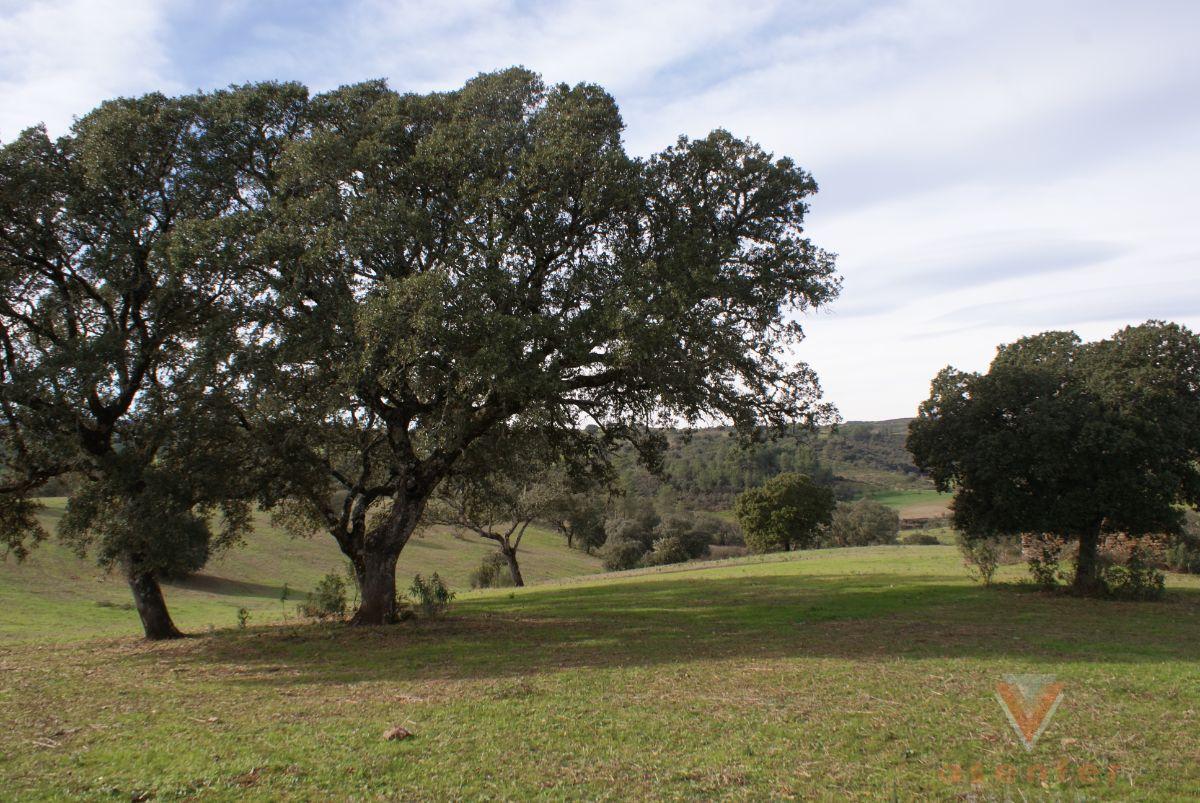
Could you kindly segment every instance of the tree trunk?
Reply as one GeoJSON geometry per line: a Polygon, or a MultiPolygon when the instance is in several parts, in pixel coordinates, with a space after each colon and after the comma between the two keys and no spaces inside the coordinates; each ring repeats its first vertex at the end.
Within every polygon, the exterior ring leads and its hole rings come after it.
{"type": "Polygon", "coordinates": [[[507,562],[512,580],[515,586],[522,587],[525,585],[521,573],[517,559],[516,550],[512,548],[502,547],[501,551],[507,562]]]}
{"type": "Polygon", "coordinates": [[[158,640],[180,638],[184,635],[176,628],[167,609],[160,585],[153,573],[135,569],[133,561],[127,561],[125,567],[127,580],[147,639],[158,640]]]}
{"type": "Polygon", "coordinates": [[[354,625],[380,625],[391,624],[397,622],[396,599],[396,566],[400,550],[364,551],[362,558],[361,602],[350,622],[354,625]]]}
{"type": "Polygon", "coordinates": [[[1098,546],[1100,538],[1100,528],[1098,527],[1079,536],[1079,546],[1074,579],[1072,589],[1077,595],[1094,596],[1103,592],[1104,584],[1099,574],[1098,546]]]}

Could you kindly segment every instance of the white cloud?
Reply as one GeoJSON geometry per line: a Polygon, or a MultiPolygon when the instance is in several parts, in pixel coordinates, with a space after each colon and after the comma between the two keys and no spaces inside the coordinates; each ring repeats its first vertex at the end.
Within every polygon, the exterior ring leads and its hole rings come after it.
{"type": "Polygon", "coordinates": [[[53,135],[64,133],[74,118],[94,108],[101,101],[119,95],[139,94],[154,90],[174,91],[175,85],[165,77],[168,61],[160,40],[164,32],[164,5],[147,0],[122,0],[110,3],[97,0],[42,0],[38,2],[0,2],[0,134],[0,141],[9,141],[25,128],[44,122],[53,135]]]}
{"type": "Polygon", "coordinates": [[[107,96],[158,89],[170,91],[273,78],[302,80],[318,90],[382,75],[402,90],[450,89],[476,73],[519,63],[540,71],[550,81],[597,81],[615,94],[627,121],[629,148],[642,155],[671,143],[678,134],[702,135],[717,125],[756,139],[814,172],[822,186],[809,222],[814,241],[840,254],[844,299],[806,319],[810,337],[799,353],[820,372],[829,398],[851,419],[910,415],[941,365],[983,369],[997,344],[1045,328],[1073,328],[1092,338],[1155,315],[1200,326],[1200,298],[1189,290],[1198,272],[1200,199],[1200,50],[1194,43],[1200,5],[1192,0],[975,0],[778,0],[647,2],[643,0],[465,0],[459,3],[369,0],[328,5],[257,0],[94,3],[60,0],[32,4],[0,2],[0,140],[39,119],[59,130],[107,96]]]}

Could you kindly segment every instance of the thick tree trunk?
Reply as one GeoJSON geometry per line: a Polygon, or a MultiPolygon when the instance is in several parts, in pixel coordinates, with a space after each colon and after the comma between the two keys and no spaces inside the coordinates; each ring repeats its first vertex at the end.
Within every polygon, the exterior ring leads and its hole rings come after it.
{"type": "Polygon", "coordinates": [[[159,640],[179,638],[184,636],[175,626],[167,609],[160,585],[153,573],[139,570],[134,567],[132,562],[127,562],[125,567],[126,575],[143,628],[146,638],[152,640],[159,640]]]}
{"type": "Polygon", "coordinates": [[[362,557],[361,600],[359,607],[351,619],[352,625],[380,625],[391,624],[397,622],[396,599],[396,566],[400,550],[364,552],[362,557]]]}
{"type": "Polygon", "coordinates": [[[1074,580],[1072,588],[1075,594],[1091,596],[1101,594],[1105,589],[1099,570],[1098,548],[1100,537],[1100,530],[1098,527],[1079,536],[1079,546],[1074,580]]]}
{"type": "Polygon", "coordinates": [[[501,551],[507,562],[512,580],[515,586],[522,587],[525,585],[521,573],[517,559],[516,550],[511,548],[502,547],[501,551]]]}

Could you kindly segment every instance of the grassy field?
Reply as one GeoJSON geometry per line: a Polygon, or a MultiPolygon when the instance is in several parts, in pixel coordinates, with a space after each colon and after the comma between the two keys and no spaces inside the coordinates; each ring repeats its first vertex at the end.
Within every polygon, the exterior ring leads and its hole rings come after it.
{"type": "Polygon", "coordinates": [[[953,495],[932,490],[890,490],[869,494],[868,497],[894,509],[904,518],[931,518],[948,514],[948,507],[953,495]]]}
{"type": "Polygon", "coordinates": [[[933,546],[826,550],[579,579],[517,590],[464,593],[446,617],[379,629],[286,625],[220,631],[175,643],[147,644],[129,637],[73,643],[7,642],[0,646],[0,721],[8,733],[0,748],[5,797],[280,799],[642,798],[1181,799],[1200,797],[1200,582],[1171,576],[1168,601],[1152,604],[1103,602],[1043,595],[1018,584],[1016,567],[1001,569],[1006,584],[988,590],[968,583],[953,547],[933,546]],[[1065,700],[1032,753],[1019,746],[992,692],[1009,673],[1052,673],[1065,684],[1065,700]],[[415,735],[402,741],[383,740],[383,731],[400,724],[415,735]]]}
{"type": "MultiPolygon", "coordinates": [[[[235,624],[239,607],[249,609],[252,623],[276,621],[293,614],[296,605],[328,571],[343,572],[346,562],[331,538],[320,534],[303,540],[294,538],[273,527],[265,516],[259,515],[254,534],[244,546],[217,558],[200,575],[165,587],[165,595],[175,620],[185,631],[227,627],[235,624]],[[290,602],[281,605],[283,584],[288,584],[290,602]]],[[[101,635],[136,635],[140,630],[127,585],[119,574],[108,574],[51,540],[39,545],[25,562],[18,564],[12,557],[0,563],[0,639],[25,638],[68,640],[101,635]]],[[[443,529],[414,537],[404,551],[398,569],[398,583],[406,588],[413,574],[437,572],[458,590],[468,589],[468,575],[496,546],[473,535],[460,540],[443,529]]],[[[566,547],[562,536],[532,527],[521,544],[522,573],[529,582],[597,572],[600,560],[566,547]]],[[[63,509],[63,499],[48,499],[44,522],[51,531],[63,509]]]]}

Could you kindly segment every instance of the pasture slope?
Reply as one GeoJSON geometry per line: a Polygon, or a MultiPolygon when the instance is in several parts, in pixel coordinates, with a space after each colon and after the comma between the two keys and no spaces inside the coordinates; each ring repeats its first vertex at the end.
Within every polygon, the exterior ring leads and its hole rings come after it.
{"type": "Polygon", "coordinates": [[[9,640],[0,645],[0,757],[6,798],[174,799],[682,799],[1194,799],[1200,795],[1200,581],[1172,575],[1167,601],[1149,605],[1046,596],[1020,584],[1018,567],[1002,568],[1000,586],[987,589],[969,583],[952,546],[900,546],[816,551],[558,581],[523,589],[464,593],[445,617],[375,630],[291,623],[225,629],[173,643],[147,644],[129,636],[81,641],[9,640]],[[1054,674],[1064,685],[1064,701],[1031,753],[1019,745],[993,693],[1006,674],[1054,674]],[[381,736],[398,724],[414,734],[399,742],[381,736]]]}
{"type": "MultiPolygon", "coordinates": [[[[272,622],[295,617],[295,607],[327,572],[344,573],[347,562],[329,535],[316,534],[309,538],[293,538],[272,525],[266,515],[257,514],[254,533],[244,544],[212,561],[201,574],[163,587],[176,623],[187,632],[235,625],[239,607],[249,610],[251,624],[272,622]],[[289,590],[287,603],[281,601],[285,582],[289,590]]],[[[22,565],[11,558],[0,562],[0,639],[72,640],[99,635],[136,635],[140,630],[127,586],[121,576],[104,572],[88,559],[81,559],[51,538],[37,547],[22,565]]],[[[404,551],[398,569],[398,585],[404,590],[414,574],[438,572],[457,591],[469,588],[468,576],[495,547],[492,542],[473,536],[455,537],[442,528],[414,536],[404,551]]],[[[600,560],[566,547],[563,537],[535,526],[525,535],[520,552],[524,577],[530,582],[600,572],[600,560]]],[[[51,533],[63,511],[64,499],[47,499],[43,522],[51,533]]]]}

